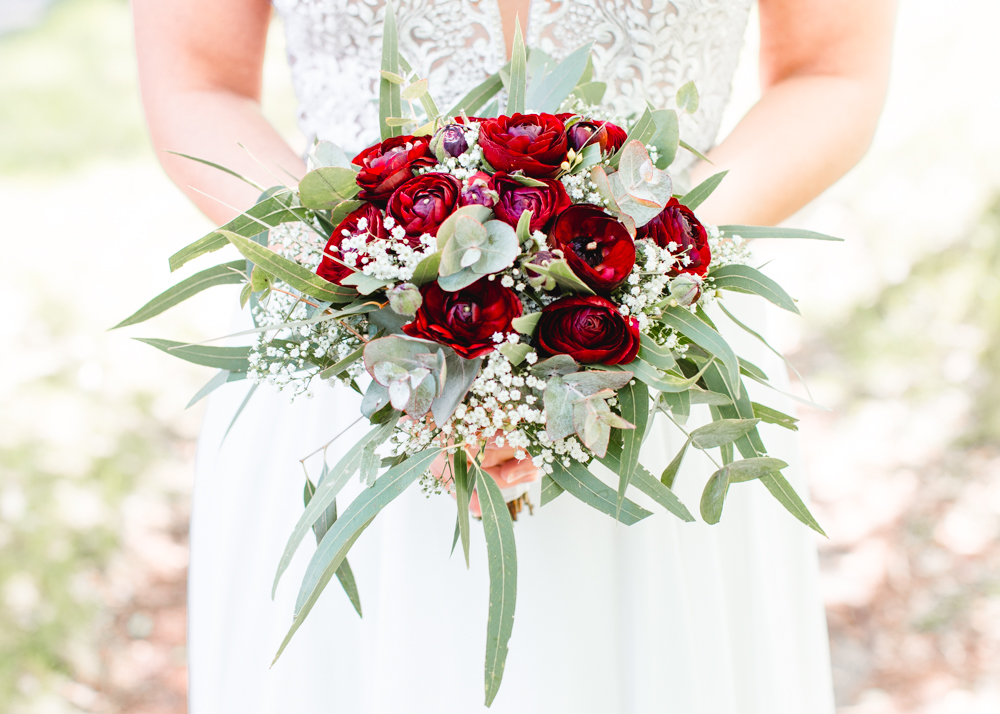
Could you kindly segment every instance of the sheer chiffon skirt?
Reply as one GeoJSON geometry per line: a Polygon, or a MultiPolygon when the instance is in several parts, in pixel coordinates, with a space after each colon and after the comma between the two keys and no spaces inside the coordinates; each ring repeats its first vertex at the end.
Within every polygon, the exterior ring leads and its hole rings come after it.
{"type": "MultiPolygon", "coordinates": [[[[457,507],[444,496],[424,497],[415,486],[387,507],[355,544],[349,559],[358,584],[364,616],[360,619],[334,579],[277,664],[270,663],[291,621],[298,585],[315,543],[305,541],[271,601],[271,580],[289,533],[302,511],[303,472],[298,460],[357,419],[360,398],[347,388],[318,388],[316,398],[289,404],[286,396],[261,387],[223,444],[222,436],[245,393],[245,385],[234,385],[211,398],[199,446],[191,538],[189,609],[190,706],[193,714],[294,712],[298,714],[463,714],[485,710],[483,678],[488,594],[485,542],[474,520],[470,571],[459,552],[449,558],[457,507]]],[[[637,493],[629,495],[656,514],[628,528],[565,494],[515,524],[518,564],[518,599],[503,684],[490,712],[602,714],[830,714],[834,711],[825,618],[818,592],[815,535],[788,514],[758,482],[733,485],[720,524],[683,523],[637,493]]],[[[641,461],[658,475],[684,441],[678,430],[660,415],[643,449],[641,461]]],[[[696,518],[701,489],[714,468],[702,453],[691,450],[674,487],[696,518]]],[[[806,489],[793,432],[761,424],[769,453],[792,464],[784,473],[801,495],[806,489]]],[[[726,330],[738,353],[762,367],[779,387],[787,384],[783,365],[750,337],[726,330]]],[[[791,412],[790,400],[750,383],[752,398],[791,412]]],[[[330,462],[367,428],[358,423],[331,447],[330,462]]],[[[737,313],[759,326],[764,313],[738,295],[737,313]]],[[[353,482],[338,502],[342,511],[361,487],[353,482]]],[[[695,408],[691,424],[707,421],[709,416],[695,408]]]]}

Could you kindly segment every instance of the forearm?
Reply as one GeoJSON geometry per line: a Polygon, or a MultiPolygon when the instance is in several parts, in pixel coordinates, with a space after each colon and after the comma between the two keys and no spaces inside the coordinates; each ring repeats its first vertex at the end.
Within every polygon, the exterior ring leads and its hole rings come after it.
{"type": "Polygon", "coordinates": [[[884,89],[844,76],[816,74],[790,77],[772,85],[726,139],[708,154],[714,165],[701,162],[692,172],[693,185],[720,171],[729,170],[727,177],[699,210],[699,215],[708,223],[773,225],[795,213],[846,173],[864,154],[870,144],[882,104],[884,89]]]}
{"type": "Polygon", "coordinates": [[[284,183],[291,184],[304,174],[306,166],[263,116],[256,101],[234,93],[218,90],[168,90],[144,98],[153,143],[158,157],[169,176],[207,216],[219,224],[224,223],[253,204],[260,192],[240,180],[206,165],[167,153],[174,151],[209,160],[243,175],[264,187],[284,183]]]}

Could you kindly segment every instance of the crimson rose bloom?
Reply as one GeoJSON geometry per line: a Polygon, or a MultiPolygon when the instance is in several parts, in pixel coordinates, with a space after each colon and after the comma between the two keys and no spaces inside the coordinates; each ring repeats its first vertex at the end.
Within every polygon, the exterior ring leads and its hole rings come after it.
{"type": "Polygon", "coordinates": [[[433,172],[422,175],[407,182],[393,193],[388,203],[387,214],[392,217],[404,228],[411,243],[418,245],[420,236],[426,234],[435,235],[440,224],[451,215],[457,207],[462,187],[461,181],[450,174],[433,172]]]}
{"type": "Polygon", "coordinates": [[[708,270],[711,259],[711,251],[708,243],[706,230],[695,216],[692,210],[682,204],[676,198],[671,198],[664,210],[647,224],[637,229],[637,238],[645,238],[655,241],[658,246],[669,249],[672,254],[680,259],[678,264],[669,272],[671,276],[688,273],[704,277],[708,270]],[[688,262],[684,263],[686,257],[688,262]]]}
{"type": "Polygon", "coordinates": [[[479,144],[487,161],[498,172],[510,173],[520,170],[527,176],[537,178],[552,178],[565,160],[568,146],[563,123],[559,118],[551,114],[512,115],[483,121],[480,129],[479,144]]]}
{"type": "Polygon", "coordinates": [[[462,357],[470,359],[480,356],[494,349],[498,345],[492,339],[492,335],[498,332],[504,335],[513,331],[511,320],[522,315],[522,305],[517,295],[511,290],[502,286],[499,280],[493,281],[483,278],[471,285],[456,292],[445,292],[435,281],[421,287],[423,302],[412,322],[403,326],[403,331],[408,335],[438,342],[449,346],[462,357]]]}
{"type": "Polygon", "coordinates": [[[499,195],[494,210],[495,217],[515,228],[524,210],[531,210],[530,231],[544,230],[556,216],[573,204],[561,181],[553,179],[538,179],[546,185],[542,187],[526,186],[503,174],[497,173],[491,178],[490,187],[499,195]]]}
{"type": "Polygon", "coordinates": [[[640,337],[638,322],[635,318],[624,318],[615,304],[604,298],[596,296],[574,296],[563,298],[543,308],[537,327],[538,342],[541,349],[550,354],[568,354],[581,364],[601,363],[609,365],[616,364],[626,364],[634,360],[639,349],[640,337]]]}
{"type": "Polygon", "coordinates": [[[466,180],[466,187],[461,191],[460,202],[461,206],[472,205],[481,205],[488,208],[493,207],[495,200],[495,194],[490,187],[490,176],[484,172],[478,171],[466,180]]]}
{"type": "Polygon", "coordinates": [[[361,189],[359,198],[383,206],[395,190],[414,176],[413,170],[419,167],[433,167],[438,162],[429,147],[430,137],[399,136],[388,139],[363,151],[351,161],[361,168],[357,178],[357,183],[361,189]]]}
{"type": "MultiPolygon", "coordinates": [[[[625,142],[628,133],[619,126],[606,121],[581,119],[567,129],[567,135],[569,147],[578,152],[586,145],[596,144],[600,146],[602,154],[611,154],[618,151],[625,142]]],[[[565,114],[560,116],[564,121],[574,114],[565,114]]]]}
{"type": "Polygon", "coordinates": [[[377,239],[386,239],[388,235],[384,227],[381,213],[377,207],[370,203],[365,203],[346,217],[334,230],[324,250],[324,255],[316,271],[319,276],[333,283],[340,284],[342,280],[355,271],[343,264],[343,252],[340,247],[345,238],[361,233],[364,229],[368,231],[367,243],[377,239]],[[359,224],[364,219],[366,228],[361,228],[359,224]]]}
{"type": "Polygon", "coordinates": [[[635,247],[631,237],[623,225],[598,207],[585,204],[577,204],[568,208],[558,216],[549,234],[550,246],[562,250],[569,265],[578,277],[597,292],[607,293],[625,279],[632,269],[635,262],[635,247]]]}

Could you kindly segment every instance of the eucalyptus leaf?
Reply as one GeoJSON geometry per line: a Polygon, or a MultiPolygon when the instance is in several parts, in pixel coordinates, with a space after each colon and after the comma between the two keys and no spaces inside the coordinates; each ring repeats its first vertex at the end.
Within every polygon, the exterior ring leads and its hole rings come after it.
{"type": "Polygon", "coordinates": [[[703,520],[707,523],[713,525],[720,521],[724,502],[730,485],[729,472],[725,467],[712,474],[704,488],[700,503],[700,510],[703,520]]]}
{"type": "Polygon", "coordinates": [[[204,290],[214,286],[228,284],[237,284],[247,279],[244,271],[246,261],[240,260],[212,267],[196,274],[175,285],[154,298],[132,315],[111,329],[115,329],[140,323],[153,317],[182,302],[204,290]]]}
{"type": "Polygon", "coordinates": [[[679,144],[680,148],[683,148],[690,152],[694,155],[700,160],[704,161],[710,164],[714,163],[709,159],[709,158],[692,146],[684,141],[679,139],[679,144]]]}
{"type": "Polygon", "coordinates": [[[668,488],[672,488],[678,472],[691,441],[687,439],[684,444],[665,469],[661,475],[660,480],[662,484],[668,488]]]}
{"type": "Polygon", "coordinates": [[[772,238],[777,239],[806,239],[843,242],[843,239],[812,231],[792,228],[737,225],[720,225],[719,230],[725,235],[738,235],[747,240],[772,238]]]}
{"type": "Polygon", "coordinates": [[[470,563],[469,553],[470,549],[470,520],[469,513],[471,493],[475,485],[474,472],[469,469],[466,451],[462,448],[458,448],[452,458],[456,499],[458,511],[457,522],[459,534],[462,542],[465,561],[468,570],[470,563]]]}
{"type": "Polygon", "coordinates": [[[622,431],[623,440],[621,462],[621,467],[619,471],[618,508],[620,509],[625,497],[626,491],[638,466],[639,452],[649,416],[649,395],[647,385],[635,379],[634,383],[623,386],[617,391],[622,418],[634,425],[634,429],[622,431]]]}
{"type": "Polygon", "coordinates": [[[552,464],[553,469],[552,478],[562,488],[593,508],[614,518],[626,525],[632,525],[653,514],[626,498],[620,510],[618,507],[616,491],[598,479],[582,464],[574,460],[570,460],[570,467],[565,467],[558,457],[552,464]]]}
{"type": "Polygon", "coordinates": [[[249,347],[226,347],[199,345],[191,345],[186,343],[154,338],[133,338],[138,341],[150,345],[175,357],[197,364],[227,370],[231,372],[247,372],[249,368],[249,347]]]}
{"type": "Polygon", "coordinates": [[[698,109],[700,100],[698,91],[693,81],[688,81],[677,90],[676,99],[678,109],[688,114],[694,114],[698,109]]]}
{"type": "Polygon", "coordinates": [[[777,306],[796,314],[800,314],[794,300],[776,282],[759,271],[749,266],[736,264],[731,264],[715,269],[709,276],[714,280],[716,288],[736,291],[761,296],[777,306]]]}
{"type": "Polygon", "coordinates": [[[661,370],[667,371],[678,368],[676,362],[669,348],[659,345],[645,332],[640,332],[640,347],[638,355],[640,359],[661,370]]]}
{"type": "Polygon", "coordinates": [[[546,505],[564,493],[564,489],[556,483],[552,477],[546,474],[542,479],[541,494],[541,506],[546,505]]]}
{"type": "Polygon", "coordinates": [[[502,89],[503,85],[499,73],[495,73],[474,88],[461,99],[447,112],[447,116],[460,116],[464,112],[469,115],[474,115],[491,99],[502,89]]]}
{"type": "Polygon", "coordinates": [[[728,171],[723,171],[710,177],[679,199],[682,204],[693,210],[700,206],[714,191],[725,177],[728,171]]]}
{"type": "Polygon", "coordinates": [[[308,157],[310,170],[321,167],[332,167],[334,166],[351,169],[351,165],[350,161],[342,148],[333,142],[325,141],[317,141],[309,153],[308,157]]]}
{"type": "Polygon", "coordinates": [[[536,363],[529,368],[530,373],[536,376],[541,376],[547,379],[556,376],[561,376],[574,373],[579,370],[579,366],[571,356],[567,355],[554,355],[554,356],[536,363]]]}
{"type": "Polygon", "coordinates": [[[439,251],[428,255],[418,263],[411,278],[411,282],[418,286],[422,286],[435,280],[438,276],[441,257],[441,252],[439,251]]]}
{"type": "Polygon", "coordinates": [[[436,424],[443,425],[452,416],[470,388],[480,370],[483,358],[465,359],[449,348],[445,350],[446,367],[442,390],[440,396],[436,397],[431,405],[432,414],[436,424]]]}
{"type": "Polygon", "coordinates": [[[546,416],[546,431],[549,438],[553,441],[567,437],[574,433],[575,429],[573,418],[573,403],[576,396],[559,376],[554,376],[549,379],[544,392],[543,400],[546,416]]]}
{"type": "Polygon", "coordinates": [[[527,355],[533,351],[531,345],[524,343],[513,344],[509,343],[505,343],[498,348],[502,354],[510,361],[513,366],[517,366],[524,362],[527,355]]]}
{"type": "Polygon", "coordinates": [[[658,155],[656,163],[656,168],[665,169],[675,160],[679,142],[679,124],[677,113],[671,110],[656,110],[651,113],[655,128],[654,132],[648,143],[656,147],[658,155]]]}
{"type": "MultiPolygon", "coordinates": [[[[216,373],[192,398],[186,406],[185,409],[189,408],[205,397],[216,389],[229,381],[230,375],[235,374],[228,370],[224,369],[216,373]]],[[[244,373],[234,373],[237,374],[246,374],[244,373]]]]}
{"type": "Polygon", "coordinates": [[[279,582],[290,563],[293,556],[306,534],[336,498],[340,491],[355,473],[359,470],[365,449],[369,443],[382,444],[392,435],[399,417],[397,412],[395,418],[373,428],[349,449],[334,466],[325,472],[310,500],[289,537],[278,566],[272,587],[272,599],[274,596],[279,582]]]}
{"type": "Polygon", "coordinates": [[[599,105],[602,101],[607,89],[607,85],[605,82],[593,81],[579,84],[575,87],[572,93],[580,98],[586,103],[592,105],[599,105]]]}
{"type": "Polygon", "coordinates": [[[534,312],[512,320],[511,324],[514,329],[521,334],[529,336],[533,336],[537,328],[538,322],[541,316],[541,312],[534,312]]]}
{"type": "Polygon", "coordinates": [[[678,306],[664,309],[661,317],[661,321],[719,359],[725,367],[724,374],[731,391],[736,395],[740,394],[739,367],[739,362],[732,349],[722,336],[703,321],[685,309],[678,306]]]}
{"type": "Polygon", "coordinates": [[[295,612],[296,621],[309,613],[326,583],[346,556],[342,548],[369,523],[384,507],[398,496],[424,473],[442,449],[430,448],[413,455],[399,465],[392,468],[376,480],[374,485],[360,493],[333,525],[316,550],[308,566],[297,598],[295,612]]]}
{"type": "Polygon", "coordinates": [[[509,640],[513,627],[516,598],[517,564],[513,526],[511,516],[499,487],[492,477],[481,473],[477,470],[477,484],[488,557],[490,584],[486,646],[485,673],[485,703],[487,707],[491,705],[499,689],[503,675],[509,640]]]}
{"type": "MultiPolygon", "coordinates": [[[[669,512],[686,522],[693,522],[694,518],[685,506],[669,488],[659,481],[640,463],[634,471],[631,484],[654,500],[669,512]]],[[[614,473],[619,473],[621,466],[621,445],[612,442],[606,455],[600,461],[614,473]]]]}
{"type": "Polygon", "coordinates": [[[341,285],[354,287],[362,295],[369,295],[374,292],[393,284],[390,281],[379,279],[364,273],[359,270],[348,275],[341,281],[341,285]]]}
{"type": "Polygon", "coordinates": [[[760,480],[776,499],[796,518],[801,522],[825,537],[826,534],[804,503],[781,473],[773,472],[761,476],[760,480]]]}
{"type": "Polygon", "coordinates": [[[527,71],[527,63],[526,50],[521,32],[519,19],[515,19],[515,29],[512,47],[510,70],[510,79],[507,86],[508,94],[506,109],[505,113],[512,116],[517,113],[524,113],[526,109],[527,71]]]}
{"type": "Polygon", "coordinates": [[[765,423],[774,424],[792,431],[798,431],[797,423],[799,420],[791,416],[756,402],[752,402],[752,407],[755,415],[765,423]]]}
{"type": "Polygon", "coordinates": [[[553,71],[545,76],[526,100],[526,106],[534,111],[546,113],[554,113],[558,112],[562,104],[574,89],[583,75],[587,65],[593,43],[587,43],[578,48],[557,65],[553,71]]]}
{"type": "Polygon", "coordinates": [[[170,256],[169,262],[170,270],[175,271],[191,260],[204,254],[218,250],[230,244],[224,233],[228,231],[249,238],[260,234],[262,229],[266,230],[282,223],[300,221],[305,218],[305,213],[295,193],[283,189],[259,202],[226,224],[170,256]]]}
{"type": "Polygon", "coordinates": [[[595,295],[594,291],[574,274],[566,259],[551,260],[544,266],[533,263],[525,264],[526,268],[538,274],[552,278],[560,286],[575,293],[586,295],[595,295]]]}
{"type": "Polygon", "coordinates": [[[718,447],[735,441],[749,432],[759,423],[760,419],[720,419],[693,430],[688,437],[695,447],[703,450],[718,447]]]}
{"type": "Polygon", "coordinates": [[[340,303],[347,302],[356,297],[357,291],[350,288],[345,288],[327,281],[298,263],[285,258],[253,241],[230,231],[220,231],[247,259],[262,267],[297,290],[316,299],[340,303]]]}
{"type": "Polygon", "coordinates": [[[334,377],[362,358],[364,347],[363,345],[350,353],[344,358],[333,365],[321,371],[319,375],[320,379],[328,379],[334,377]]]}
{"type": "Polygon", "coordinates": [[[344,201],[353,199],[358,193],[360,189],[357,183],[357,174],[353,169],[336,166],[327,166],[318,168],[306,174],[298,185],[301,203],[308,208],[319,210],[330,209],[344,201]]]}
{"type": "MultiPolygon", "coordinates": [[[[397,127],[391,127],[386,122],[387,118],[400,116],[402,112],[402,103],[400,86],[382,77],[380,81],[379,100],[379,124],[382,142],[394,136],[401,136],[403,132],[397,127]]],[[[396,75],[400,74],[400,63],[396,17],[394,4],[391,0],[387,0],[384,12],[381,71],[396,75]]]]}

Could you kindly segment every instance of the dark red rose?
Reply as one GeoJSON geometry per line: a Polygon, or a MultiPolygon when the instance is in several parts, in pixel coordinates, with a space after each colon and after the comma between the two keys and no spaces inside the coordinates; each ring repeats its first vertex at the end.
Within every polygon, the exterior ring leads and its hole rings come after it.
{"type": "Polygon", "coordinates": [[[498,346],[491,337],[496,333],[506,335],[513,331],[511,321],[522,315],[522,305],[517,295],[511,290],[502,286],[499,280],[491,281],[484,277],[471,285],[456,292],[446,292],[434,281],[421,288],[423,302],[412,322],[402,327],[406,334],[448,345],[460,356],[469,359],[481,356],[498,346]]]}
{"type": "Polygon", "coordinates": [[[618,151],[623,145],[627,137],[627,132],[620,127],[609,122],[602,121],[580,120],[567,128],[567,136],[569,147],[578,152],[585,146],[595,144],[599,145],[603,154],[611,154],[618,151]]]}
{"type": "Polygon", "coordinates": [[[351,161],[361,168],[357,178],[357,183],[361,189],[359,198],[383,206],[395,190],[414,176],[414,169],[421,167],[433,167],[438,162],[429,148],[430,137],[399,136],[388,139],[363,151],[351,161]]]}
{"type": "Polygon", "coordinates": [[[691,210],[672,197],[662,212],[645,225],[637,229],[637,238],[645,238],[655,241],[658,246],[668,249],[678,260],[676,267],[670,271],[670,275],[689,273],[704,277],[708,270],[711,259],[711,251],[708,243],[706,230],[691,210]]]}
{"type": "Polygon", "coordinates": [[[635,247],[631,237],[623,225],[598,207],[579,203],[568,208],[559,215],[549,233],[549,246],[562,250],[569,265],[578,277],[597,292],[606,293],[626,279],[635,264],[635,247]]]}
{"type": "Polygon", "coordinates": [[[324,255],[317,269],[317,274],[330,282],[340,284],[343,279],[354,271],[344,263],[350,263],[350,257],[345,259],[345,255],[354,251],[341,251],[341,244],[347,238],[368,231],[367,243],[377,239],[386,239],[388,235],[384,227],[381,213],[377,207],[370,203],[366,203],[345,218],[334,230],[324,250],[324,255]]]}
{"type": "Polygon", "coordinates": [[[530,231],[544,230],[556,216],[573,204],[562,183],[554,179],[537,179],[546,185],[541,187],[526,186],[506,175],[497,172],[491,179],[490,186],[497,193],[498,197],[494,210],[495,217],[515,228],[524,210],[531,210],[530,231]]]}
{"type": "Polygon", "coordinates": [[[484,172],[479,171],[467,179],[461,193],[460,202],[461,206],[472,205],[482,205],[489,208],[494,206],[496,199],[496,194],[490,187],[490,176],[484,172]]]}
{"type": "Polygon", "coordinates": [[[626,364],[634,360],[639,349],[640,333],[637,319],[624,317],[615,304],[604,298],[596,296],[574,296],[563,298],[543,308],[537,327],[537,337],[540,348],[551,355],[568,354],[581,364],[626,364]]]}
{"type": "Polygon", "coordinates": [[[391,217],[404,228],[411,243],[417,244],[421,235],[425,234],[436,235],[437,229],[456,209],[462,186],[461,181],[450,174],[434,172],[422,175],[409,181],[394,192],[387,206],[387,215],[391,217]]]}
{"type": "Polygon", "coordinates": [[[441,128],[435,135],[431,142],[431,146],[440,161],[445,157],[457,157],[464,153],[468,148],[468,143],[465,137],[465,130],[461,124],[450,124],[441,128]]]}
{"type": "Polygon", "coordinates": [[[482,121],[479,138],[479,144],[487,161],[496,171],[508,173],[521,170],[525,175],[536,178],[549,178],[555,176],[565,160],[568,146],[563,121],[551,114],[512,115],[482,121]]]}

